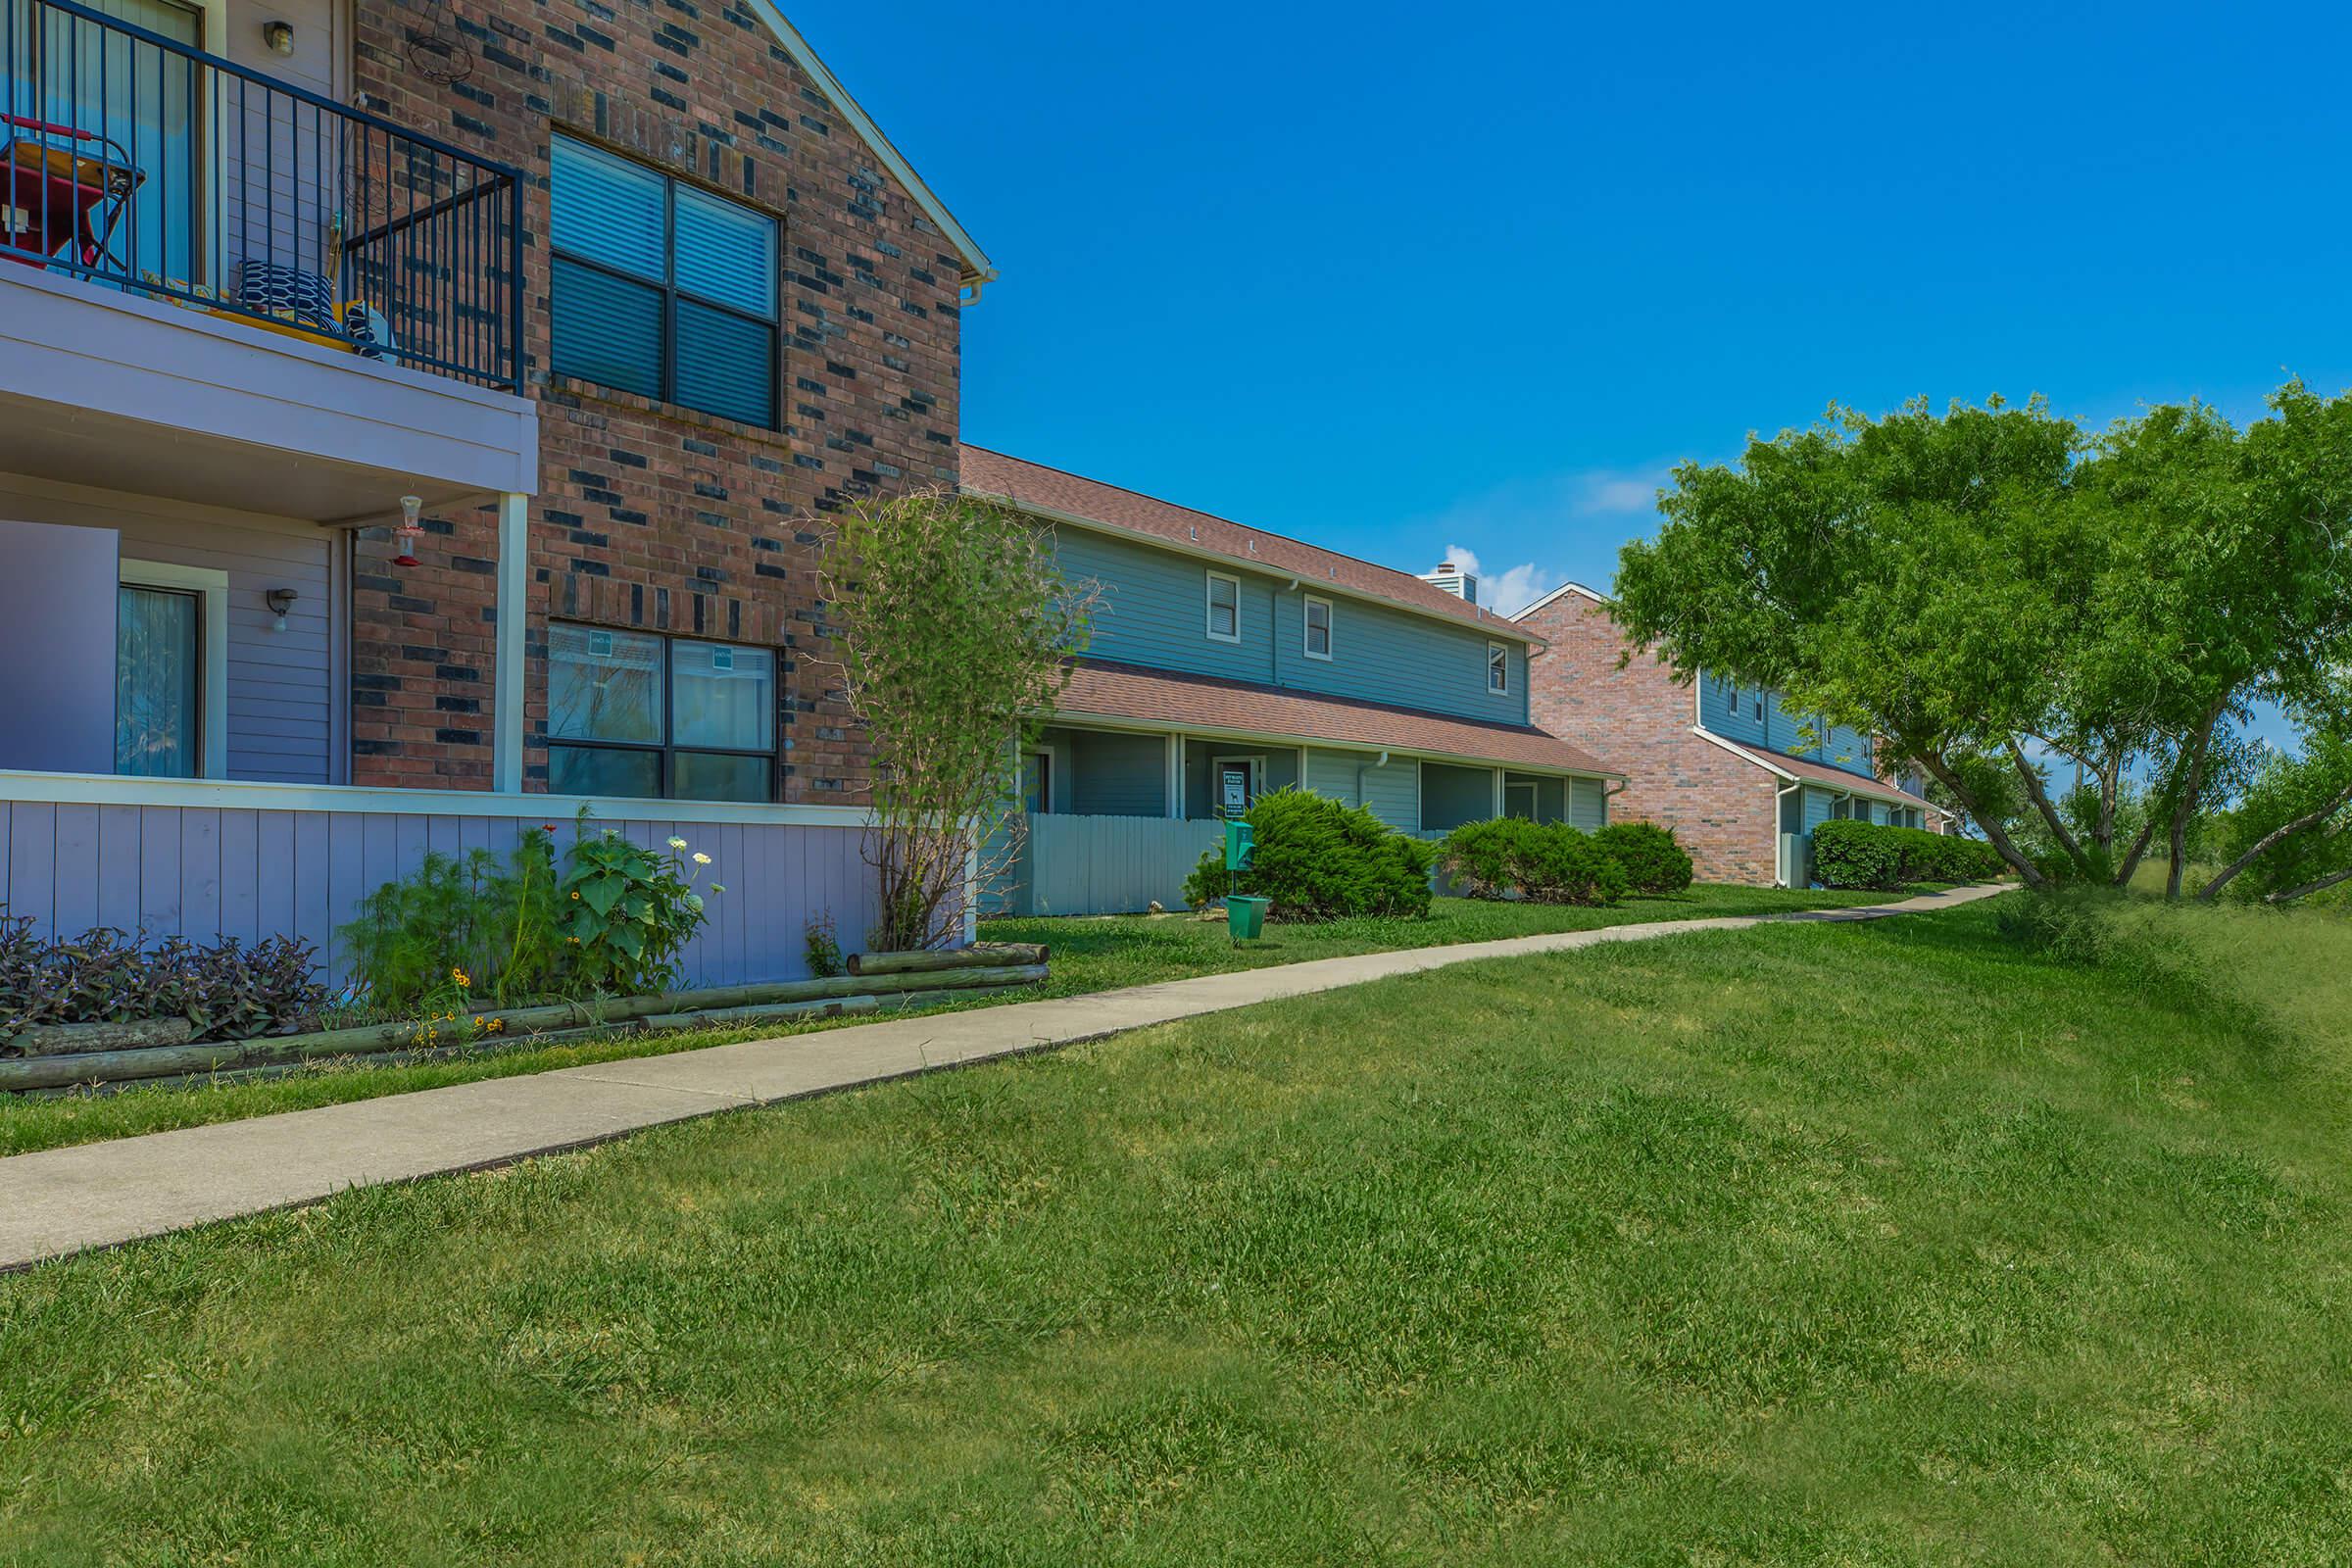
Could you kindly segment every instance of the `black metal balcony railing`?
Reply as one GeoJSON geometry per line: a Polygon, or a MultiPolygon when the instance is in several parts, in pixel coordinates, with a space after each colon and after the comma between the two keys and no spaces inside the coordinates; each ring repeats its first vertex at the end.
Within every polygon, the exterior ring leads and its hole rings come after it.
{"type": "Polygon", "coordinates": [[[365,356],[483,385],[521,390],[520,182],[516,171],[68,0],[0,0],[0,263],[38,266],[255,322],[365,356]]]}

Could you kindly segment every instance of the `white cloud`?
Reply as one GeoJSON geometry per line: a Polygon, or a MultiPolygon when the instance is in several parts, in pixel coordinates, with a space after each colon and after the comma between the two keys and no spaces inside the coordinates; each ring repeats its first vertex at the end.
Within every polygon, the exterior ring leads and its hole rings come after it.
{"type": "Polygon", "coordinates": [[[1475,551],[1459,544],[1448,544],[1441,560],[1477,578],[1477,603],[1507,616],[1514,614],[1567,580],[1561,572],[1528,561],[1495,573],[1486,573],[1475,551]]]}
{"type": "Polygon", "coordinates": [[[1503,615],[1513,614],[1572,578],[1606,590],[1613,577],[1617,548],[1629,534],[1643,530],[1667,474],[1660,470],[1592,469],[1508,482],[1455,504],[1420,524],[1432,536],[1457,541],[1469,536],[1490,540],[1490,552],[1505,560],[1526,552],[1516,564],[1492,571],[1482,569],[1478,550],[1458,542],[1448,543],[1440,557],[1480,577],[1478,602],[1503,615]],[[1507,555],[1491,548],[1498,539],[1507,555]]]}

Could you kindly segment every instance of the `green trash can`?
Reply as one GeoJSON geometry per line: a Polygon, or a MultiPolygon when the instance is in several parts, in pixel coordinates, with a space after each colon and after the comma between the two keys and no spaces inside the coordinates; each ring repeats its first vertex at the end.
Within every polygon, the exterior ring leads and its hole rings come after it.
{"type": "Polygon", "coordinates": [[[1258,939],[1262,932],[1264,917],[1271,900],[1260,896],[1228,895],[1225,901],[1228,913],[1229,936],[1236,942],[1258,939]]]}

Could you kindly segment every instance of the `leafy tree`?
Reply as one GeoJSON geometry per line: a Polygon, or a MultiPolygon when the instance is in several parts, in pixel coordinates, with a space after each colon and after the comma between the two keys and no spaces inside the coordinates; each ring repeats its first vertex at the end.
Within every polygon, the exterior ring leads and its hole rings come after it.
{"type": "Polygon", "coordinates": [[[865,728],[875,756],[865,858],[878,875],[881,916],[869,940],[881,950],[912,950],[947,945],[960,932],[972,896],[1016,857],[1024,821],[1011,763],[1015,740],[1033,734],[1068,683],[1070,655],[1082,651],[1099,590],[1060,573],[1049,535],[1008,512],[946,488],[928,488],[893,498],[852,502],[831,526],[818,569],[848,706],[865,728]]]}
{"type": "Polygon", "coordinates": [[[2340,715],[2305,724],[2299,754],[2272,754],[2259,768],[2242,801],[2222,827],[2223,853],[2231,858],[2197,895],[2210,902],[2242,876],[2253,895],[2277,904],[2302,898],[2352,880],[2352,727],[2340,715]]]}
{"type": "Polygon", "coordinates": [[[1918,401],[1880,420],[1837,408],[1817,426],[1750,442],[1738,466],[1683,465],[1660,506],[1667,519],[1657,538],[1627,547],[1618,577],[1618,613],[1631,634],[1690,678],[1702,668],[1786,690],[1795,703],[1877,735],[1894,758],[1916,760],[1939,796],[1962,808],[2029,886],[2049,886],[2048,863],[2076,877],[2128,881],[2162,832],[2176,889],[2197,814],[2229,787],[2235,719],[2257,699],[2314,690],[2352,635],[2352,566],[2341,544],[2352,508],[2352,399],[2322,400],[2292,381],[2271,398],[2273,416],[2240,433],[2203,407],[2154,409],[2091,440],[2036,401],[1933,410],[1918,401]],[[2095,796],[2071,808],[2054,796],[2037,751],[2076,760],[2095,796]],[[2132,808],[2139,777],[2150,781],[2145,811],[2132,808]]]}

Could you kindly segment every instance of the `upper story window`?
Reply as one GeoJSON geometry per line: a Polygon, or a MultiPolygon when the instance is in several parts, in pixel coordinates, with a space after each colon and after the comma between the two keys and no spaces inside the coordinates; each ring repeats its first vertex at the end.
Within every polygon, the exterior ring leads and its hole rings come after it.
{"type": "Polygon", "coordinates": [[[1740,703],[1740,689],[1736,683],[1727,688],[1726,715],[1735,718],[1739,716],[1740,703]]]}
{"type": "Polygon", "coordinates": [[[773,651],[566,623],[549,626],[548,724],[550,791],[561,794],[759,802],[773,799],[776,764],[776,670],[773,651]]]}
{"type": "Polygon", "coordinates": [[[1488,645],[1488,691],[1494,694],[1507,694],[1509,687],[1509,668],[1507,646],[1490,641],[1488,645]]]}
{"type": "Polygon", "coordinates": [[[550,181],[552,368],[557,372],[762,427],[775,427],[779,346],[778,224],[767,216],[568,138],[554,138],[550,181]]]}
{"type": "Polygon", "coordinates": [[[1327,661],[1332,658],[1332,606],[1329,600],[1308,596],[1303,602],[1303,651],[1306,658],[1327,661]]]}
{"type": "Polygon", "coordinates": [[[1233,575],[1211,570],[1206,573],[1205,596],[1205,634],[1211,640],[1234,643],[1242,641],[1240,625],[1240,579],[1233,575]]]}

